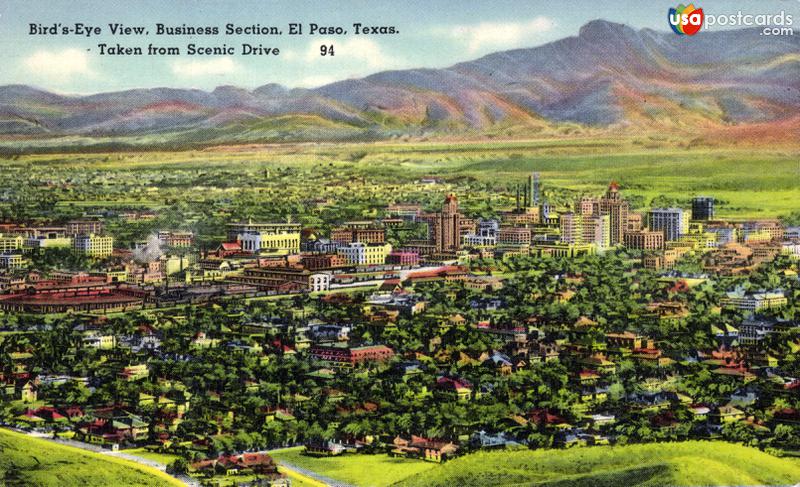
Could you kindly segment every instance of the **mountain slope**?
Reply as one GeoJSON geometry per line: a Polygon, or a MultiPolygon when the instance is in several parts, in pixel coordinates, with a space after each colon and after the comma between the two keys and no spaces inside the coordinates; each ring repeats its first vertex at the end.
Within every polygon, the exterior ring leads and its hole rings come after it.
{"type": "Polygon", "coordinates": [[[85,96],[62,96],[22,85],[0,86],[0,135],[28,138],[76,135],[97,137],[162,134],[179,137],[189,131],[204,140],[222,141],[245,132],[249,141],[275,140],[275,133],[260,131],[267,119],[302,120],[295,133],[290,124],[282,123],[281,140],[340,137],[342,133],[380,137],[418,131],[434,132],[485,131],[497,126],[544,127],[565,122],[604,127],[712,129],[738,124],[779,122],[794,116],[800,106],[800,37],[764,37],[756,29],[702,33],[690,38],[598,20],[581,27],[579,34],[537,47],[500,52],[444,69],[420,69],[380,72],[361,79],[344,80],[314,89],[290,89],[270,83],[252,91],[225,85],[210,91],[164,88],[131,90],[85,96]]]}

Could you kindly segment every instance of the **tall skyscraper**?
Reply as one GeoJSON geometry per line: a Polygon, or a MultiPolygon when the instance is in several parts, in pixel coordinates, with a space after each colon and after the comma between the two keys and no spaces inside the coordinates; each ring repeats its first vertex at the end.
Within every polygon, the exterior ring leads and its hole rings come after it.
{"type": "Polygon", "coordinates": [[[457,196],[450,194],[445,198],[441,212],[425,215],[422,218],[428,225],[430,243],[434,245],[437,252],[445,252],[458,250],[460,244],[462,223],[467,220],[459,213],[457,196]]]}
{"type": "Polygon", "coordinates": [[[629,203],[620,196],[618,183],[612,181],[605,195],[598,201],[599,215],[608,215],[610,231],[609,233],[611,246],[623,244],[623,237],[626,229],[629,210],[629,203]]]}
{"type": "Polygon", "coordinates": [[[694,197],[692,201],[692,220],[705,221],[710,220],[714,218],[714,197],[708,197],[700,196],[698,197],[694,197]]]}
{"type": "Polygon", "coordinates": [[[584,220],[582,215],[570,212],[560,214],[559,216],[560,234],[561,232],[560,241],[575,244],[580,244],[584,243],[584,220]]]}
{"type": "Polygon", "coordinates": [[[581,215],[585,217],[599,214],[599,199],[593,197],[583,196],[579,201],[577,206],[578,206],[581,215]]]}
{"type": "Polygon", "coordinates": [[[592,243],[596,245],[598,249],[605,249],[610,247],[610,219],[609,215],[597,215],[591,216],[583,217],[583,243],[592,243]]]}
{"type": "Polygon", "coordinates": [[[655,231],[661,231],[664,233],[665,241],[672,241],[677,240],[688,231],[688,215],[680,208],[652,208],[649,213],[649,227],[655,231]]]}

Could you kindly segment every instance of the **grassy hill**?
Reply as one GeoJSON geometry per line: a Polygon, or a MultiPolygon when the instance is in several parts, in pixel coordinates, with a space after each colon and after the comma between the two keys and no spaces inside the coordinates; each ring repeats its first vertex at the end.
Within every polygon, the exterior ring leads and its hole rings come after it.
{"type": "Polygon", "coordinates": [[[327,457],[319,458],[302,455],[303,447],[296,447],[273,451],[269,453],[279,462],[286,462],[293,466],[313,471],[327,478],[353,485],[360,486],[383,487],[392,485],[410,476],[420,475],[420,479],[424,479],[428,472],[439,467],[437,465],[420,461],[390,457],[386,455],[349,455],[334,457],[327,457]]]}
{"type": "Polygon", "coordinates": [[[366,487],[401,486],[517,486],[521,485],[555,487],[672,486],[769,485],[790,485],[800,481],[800,462],[796,459],[777,458],[752,448],[721,442],[694,442],[583,448],[568,450],[531,450],[480,452],[461,457],[441,465],[389,457],[385,455],[351,455],[329,458],[315,458],[302,455],[302,449],[294,448],[273,452],[275,458],[335,480],[366,487]]]}
{"type": "Polygon", "coordinates": [[[18,433],[0,429],[0,485],[15,486],[74,486],[79,485],[96,486],[179,486],[184,484],[160,471],[117,458],[102,455],[34,438],[18,433]]]}
{"type": "Polygon", "coordinates": [[[556,451],[482,452],[456,459],[435,470],[406,478],[399,484],[407,486],[493,485],[577,486],[706,486],[729,485],[789,485],[800,481],[800,467],[795,460],[777,458],[752,448],[720,442],[693,442],[635,445],[620,447],[601,447],[556,451]]]}

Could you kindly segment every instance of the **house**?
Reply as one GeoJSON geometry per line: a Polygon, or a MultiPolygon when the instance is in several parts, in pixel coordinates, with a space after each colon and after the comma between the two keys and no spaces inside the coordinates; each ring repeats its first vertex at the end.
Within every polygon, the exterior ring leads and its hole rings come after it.
{"type": "Polygon", "coordinates": [[[471,443],[476,447],[489,449],[494,448],[504,448],[510,446],[518,446],[521,444],[515,440],[510,438],[505,432],[501,432],[492,434],[488,433],[484,430],[481,430],[472,434],[471,443]]]}
{"type": "Polygon", "coordinates": [[[265,416],[265,422],[277,421],[286,422],[290,422],[296,419],[290,410],[285,408],[267,407],[261,411],[265,416]]]}
{"type": "Polygon", "coordinates": [[[664,356],[662,351],[657,348],[650,347],[648,348],[637,348],[632,350],[631,357],[642,363],[647,363],[652,364],[658,367],[664,367],[673,363],[673,360],[668,357],[664,356]]]}
{"type": "Polygon", "coordinates": [[[530,352],[530,361],[542,361],[547,362],[559,360],[560,352],[560,346],[556,343],[550,343],[538,342],[530,352]]]}
{"type": "Polygon", "coordinates": [[[343,454],[346,450],[343,445],[329,441],[324,441],[321,440],[317,441],[311,441],[306,443],[305,445],[304,454],[312,456],[337,456],[343,454]]]}
{"type": "Polygon", "coordinates": [[[559,415],[552,413],[546,409],[540,409],[534,409],[528,413],[528,420],[540,427],[562,429],[572,427],[567,423],[566,419],[559,415]]]}
{"type": "Polygon", "coordinates": [[[650,417],[650,423],[653,428],[663,431],[668,431],[675,430],[680,424],[680,422],[673,411],[662,411],[650,417]]]}
{"type": "Polygon", "coordinates": [[[707,419],[711,409],[707,406],[700,404],[692,404],[688,409],[692,416],[692,421],[703,421],[707,419]]]}
{"type": "Polygon", "coordinates": [[[729,404],[717,408],[717,409],[709,414],[710,417],[720,424],[735,422],[745,419],[745,413],[741,410],[729,404]]]}
{"type": "Polygon", "coordinates": [[[232,475],[253,474],[266,477],[270,486],[289,486],[290,484],[285,475],[279,472],[277,464],[271,456],[265,453],[249,453],[245,452],[237,455],[223,455],[215,459],[205,460],[191,464],[190,467],[194,471],[203,473],[209,476],[219,473],[223,473],[226,475],[232,475]]]}
{"type": "Polygon", "coordinates": [[[596,371],[601,374],[614,374],[616,370],[616,364],[608,360],[605,355],[597,353],[587,357],[583,358],[578,361],[580,365],[584,366],[588,369],[596,371]]]}
{"type": "Polygon", "coordinates": [[[782,322],[775,318],[752,314],[748,314],[739,326],[738,334],[740,343],[744,345],[753,345],[759,343],[769,335],[777,331],[781,327],[785,327],[788,323],[782,322]]]}
{"type": "Polygon", "coordinates": [[[579,431],[572,429],[560,431],[554,435],[554,445],[559,447],[568,448],[583,446],[587,446],[589,443],[587,435],[581,434],[579,431]]]}
{"type": "Polygon", "coordinates": [[[37,417],[43,420],[48,423],[64,422],[68,422],[68,418],[61,413],[57,408],[49,406],[45,406],[32,410],[28,410],[25,414],[31,417],[37,417]]]}
{"type": "Polygon", "coordinates": [[[126,411],[113,408],[103,408],[93,411],[94,419],[83,421],[77,426],[76,433],[77,438],[90,443],[103,444],[118,444],[128,442],[139,442],[147,439],[149,430],[148,425],[142,418],[126,411]]]}
{"type": "Polygon", "coordinates": [[[145,379],[149,376],[149,370],[147,364],[138,364],[136,365],[129,365],[123,368],[118,374],[119,378],[128,382],[140,380],[145,379]]]}
{"type": "Polygon", "coordinates": [[[383,362],[391,359],[394,355],[394,351],[390,348],[384,345],[370,345],[354,347],[337,342],[337,343],[322,345],[323,344],[316,345],[310,348],[310,352],[313,358],[329,363],[336,366],[353,368],[358,365],[365,364],[372,362],[383,362]]]}
{"type": "Polygon", "coordinates": [[[25,403],[32,403],[37,401],[37,394],[38,388],[33,381],[28,380],[24,380],[17,384],[18,394],[19,400],[25,403]]]}
{"type": "Polygon", "coordinates": [[[403,377],[404,380],[408,380],[408,378],[421,374],[423,372],[422,367],[422,363],[417,360],[412,360],[410,361],[406,361],[396,364],[394,370],[403,377]]]}
{"type": "Polygon", "coordinates": [[[501,375],[506,376],[511,374],[514,368],[514,364],[512,363],[510,358],[506,355],[502,353],[495,351],[490,357],[483,362],[483,366],[484,365],[491,367],[498,371],[501,375]]]}
{"type": "Polygon", "coordinates": [[[436,384],[437,389],[441,394],[458,400],[459,401],[469,401],[472,397],[473,389],[471,384],[467,380],[443,376],[438,378],[436,384]]]}
{"type": "Polygon", "coordinates": [[[597,413],[592,415],[588,416],[590,423],[596,427],[599,427],[616,423],[616,417],[613,415],[597,413]]]}
{"type": "Polygon", "coordinates": [[[350,326],[343,325],[321,324],[312,324],[309,329],[308,334],[311,339],[316,342],[334,342],[339,341],[344,342],[348,341],[351,328],[350,326]]]}
{"type": "Polygon", "coordinates": [[[773,415],[774,420],[779,423],[800,424],[800,410],[793,408],[782,408],[782,409],[775,411],[773,415]]]}
{"type": "Polygon", "coordinates": [[[403,457],[418,458],[428,461],[439,463],[443,462],[455,456],[459,449],[458,445],[448,441],[442,440],[434,440],[412,435],[411,439],[407,439],[399,436],[395,437],[392,443],[392,448],[389,453],[390,455],[403,457]]]}
{"type": "Polygon", "coordinates": [[[750,405],[756,402],[759,398],[759,394],[757,389],[753,387],[749,386],[741,387],[730,396],[730,404],[741,407],[750,405]]]}
{"type": "Polygon", "coordinates": [[[593,385],[599,380],[601,376],[597,372],[590,370],[581,370],[578,374],[578,382],[582,385],[593,385]]]}
{"type": "Polygon", "coordinates": [[[682,402],[680,398],[675,392],[655,391],[645,391],[643,392],[631,394],[628,399],[634,405],[646,411],[649,410],[660,410],[668,407],[673,403],[677,403],[682,402]]]}

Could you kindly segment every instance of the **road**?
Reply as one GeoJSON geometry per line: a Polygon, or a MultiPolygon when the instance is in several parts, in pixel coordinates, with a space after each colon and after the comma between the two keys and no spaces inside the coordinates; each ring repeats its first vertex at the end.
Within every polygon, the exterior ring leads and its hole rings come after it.
{"type": "MultiPolygon", "coordinates": [[[[25,434],[29,436],[96,453],[104,455],[116,457],[131,461],[166,473],[166,465],[158,462],[133,455],[127,454],[123,451],[113,451],[100,447],[100,446],[63,438],[53,438],[52,434],[9,428],[19,433],[25,434]]],[[[188,476],[182,475],[171,475],[186,485],[192,487],[200,487],[200,483],[188,476]]]]}
{"type": "Polygon", "coordinates": [[[309,477],[325,485],[335,487],[355,487],[355,486],[332,479],[321,475],[315,472],[292,464],[284,461],[278,461],[278,464],[285,469],[293,471],[298,473],[305,477],[309,477]]]}
{"type": "MultiPolygon", "coordinates": [[[[53,438],[52,434],[33,431],[27,431],[14,428],[8,428],[20,433],[33,437],[100,454],[125,459],[139,464],[145,466],[166,472],[166,465],[162,463],[120,451],[113,451],[96,445],[63,438],[53,438]]],[[[320,484],[332,487],[355,487],[355,486],[321,475],[313,471],[282,461],[277,461],[284,471],[285,470],[294,472],[297,476],[309,478],[320,483],[320,484]]],[[[200,487],[200,483],[197,480],[185,475],[171,475],[186,485],[192,487],[200,487]]],[[[269,454],[271,450],[261,452],[269,454]]]]}

